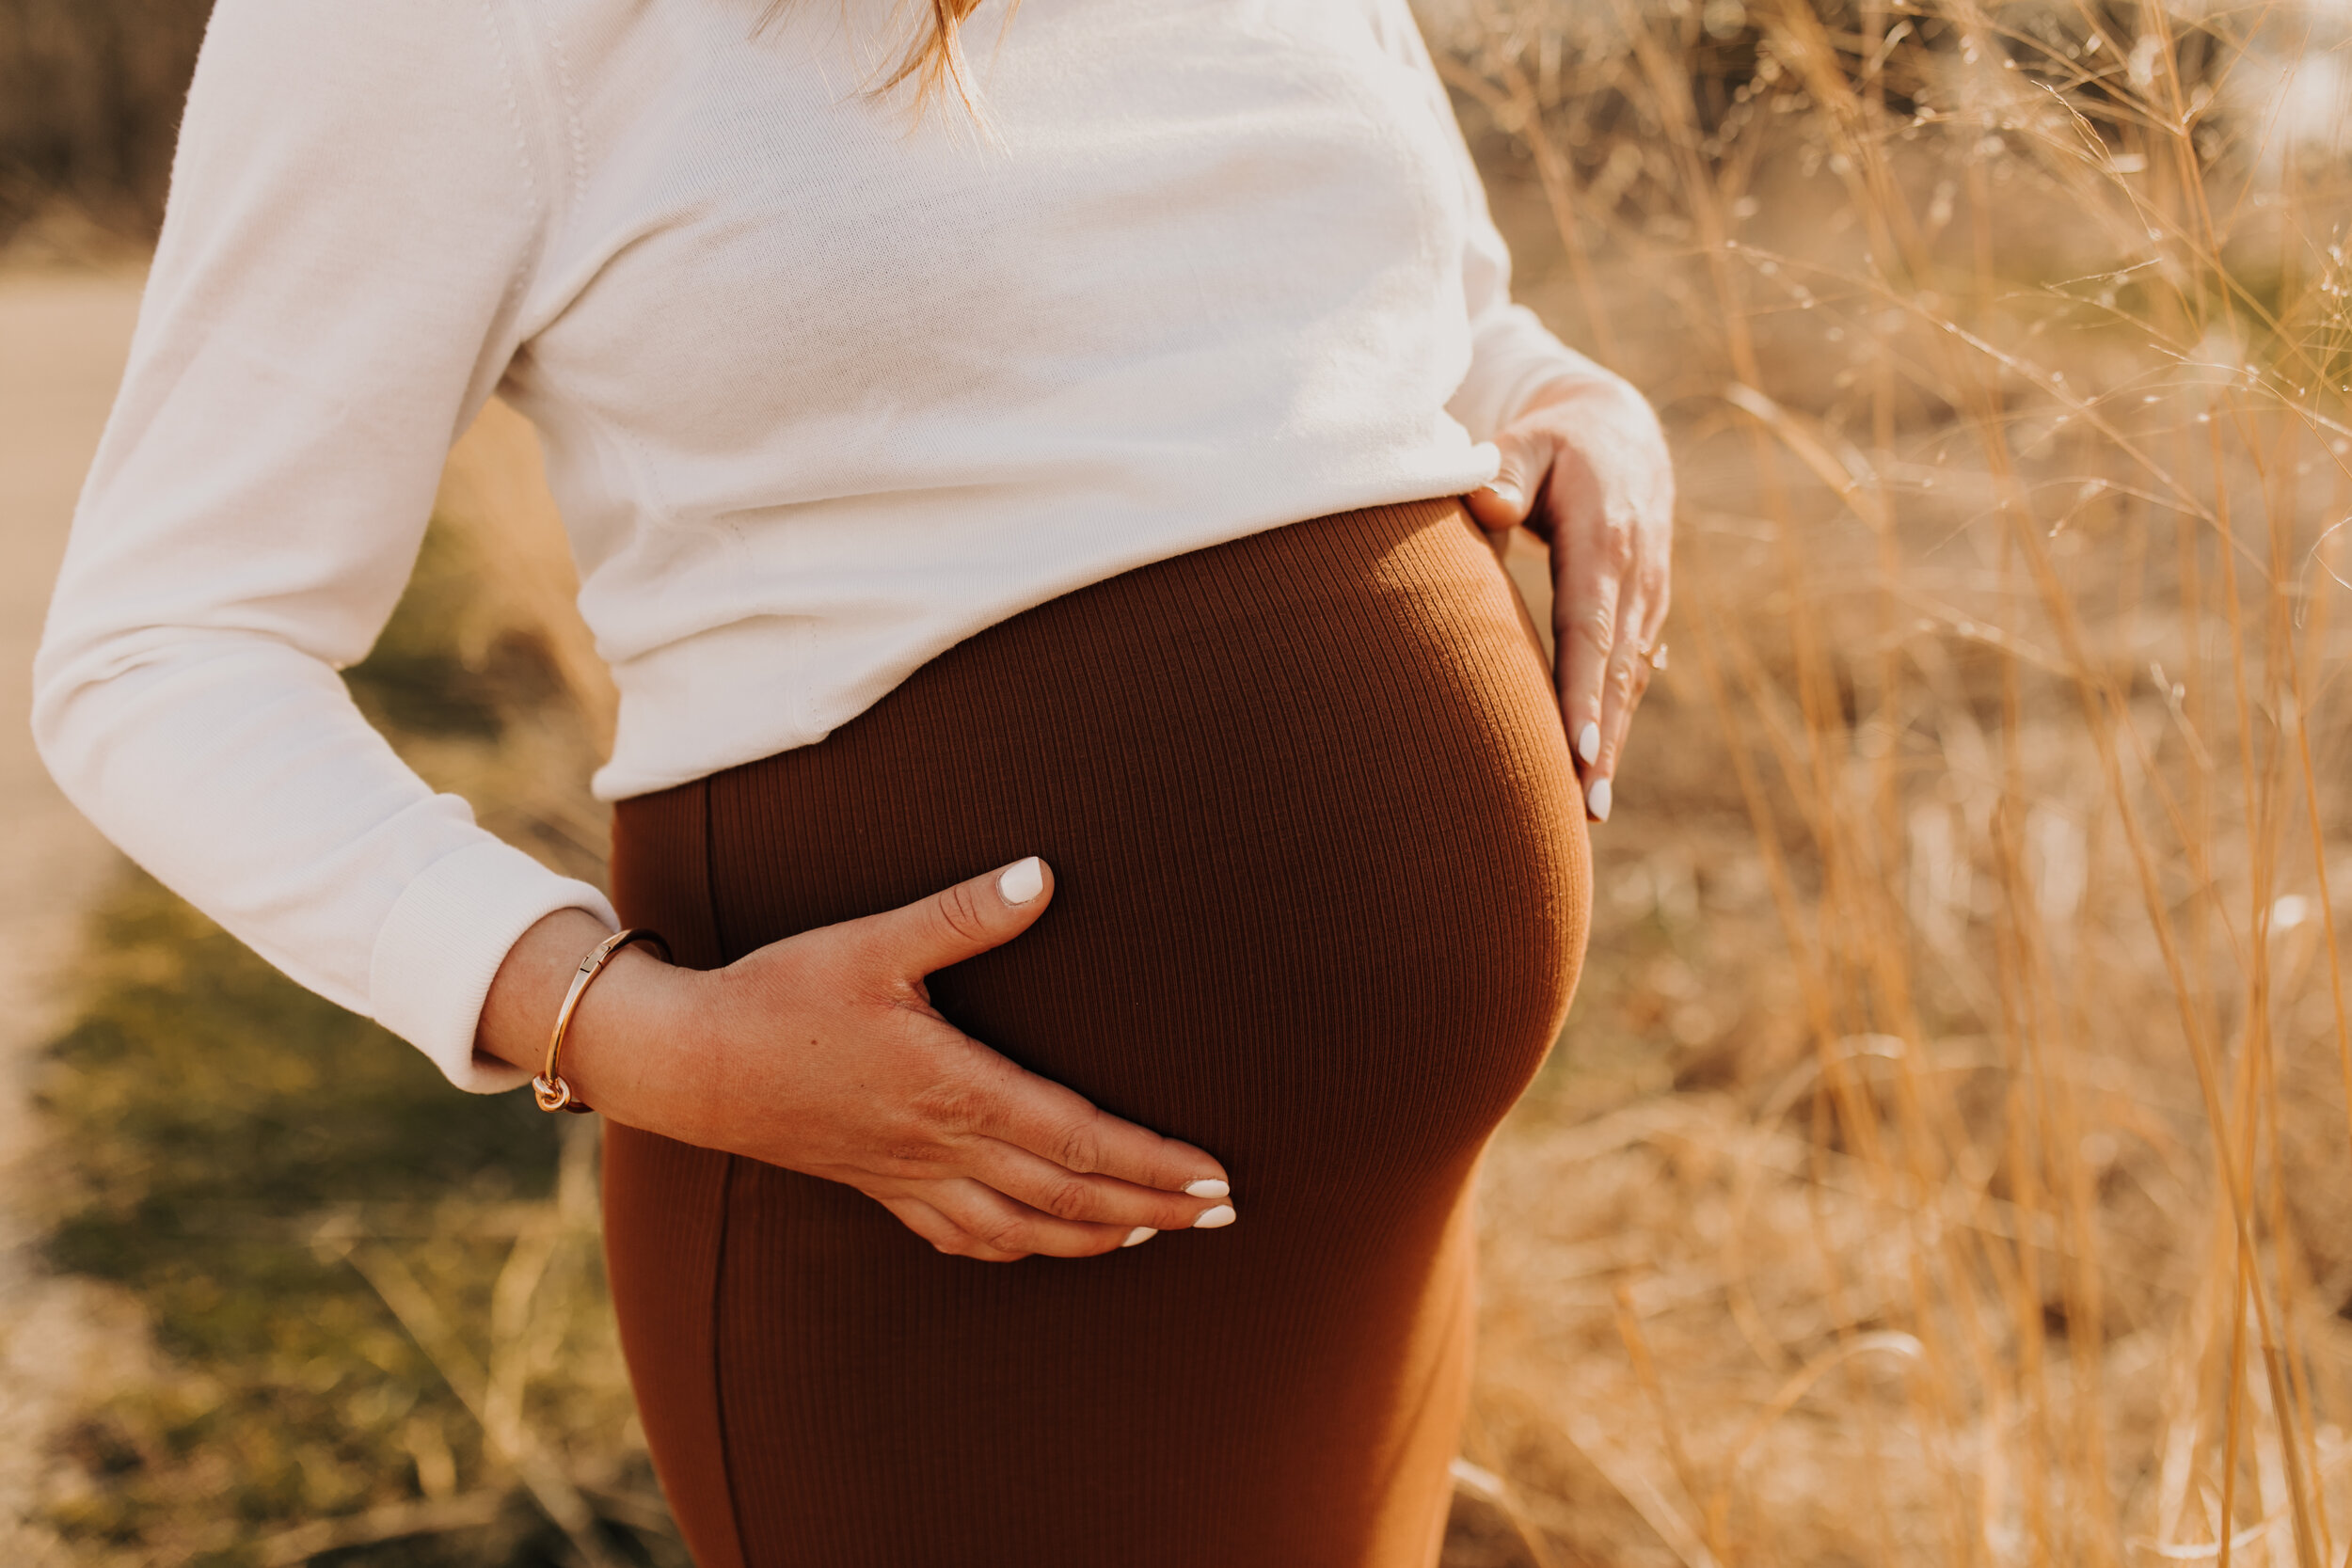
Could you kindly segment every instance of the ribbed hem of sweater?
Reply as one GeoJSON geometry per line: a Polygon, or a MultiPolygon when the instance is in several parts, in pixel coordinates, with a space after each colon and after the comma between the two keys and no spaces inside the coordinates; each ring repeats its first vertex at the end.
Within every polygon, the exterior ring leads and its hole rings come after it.
{"type": "Polygon", "coordinates": [[[501,843],[485,843],[444,856],[408,884],[385,922],[373,948],[370,986],[371,1012],[379,1023],[421,1048],[458,1088],[476,1093],[503,1092],[526,1084],[530,1071],[476,1056],[473,1045],[486,994],[501,960],[528,928],[551,912],[580,908],[616,927],[619,923],[608,899],[592,885],[552,872],[518,849],[501,843]]]}

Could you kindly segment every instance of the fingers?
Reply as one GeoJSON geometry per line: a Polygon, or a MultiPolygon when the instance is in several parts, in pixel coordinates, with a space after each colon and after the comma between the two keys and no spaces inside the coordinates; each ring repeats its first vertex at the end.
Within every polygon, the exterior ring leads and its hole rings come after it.
{"type": "MultiPolygon", "coordinates": [[[[913,1117],[889,1133],[897,1156],[882,1164],[849,1148],[830,1164],[927,1180],[977,1177],[1053,1220],[1132,1229],[1192,1227],[1216,1207],[1232,1219],[1227,1172],[1206,1153],[1102,1111],[1076,1092],[1027,1070],[925,1009],[902,1009],[894,1016],[900,1037],[919,1039],[904,1105],[913,1117]]],[[[1034,857],[869,920],[860,936],[898,977],[916,978],[1000,944],[1027,927],[1052,896],[1051,872],[1034,857]]]]}
{"type": "Polygon", "coordinates": [[[915,979],[1008,942],[1033,924],[1052,898],[1051,870],[1035,856],[964,881],[907,906],[853,924],[866,928],[862,934],[876,940],[908,979],[915,979]]]}
{"type": "Polygon", "coordinates": [[[1490,533],[1501,532],[1526,522],[1543,533],[1535,502],[1551,458],[1539,441],[1527,435],[1505,430],[1494,439],[1502,460],[1495,479],[1465,498],[1467,506],[1481,527],[1490,533]]]}
{"type": "Polygon", "coordinates": [[[1148,1187],[1104,1176],[1078,1174],[1011,1145],[993,1141],[973,1152],[968,1168],[984,1184],[1036,1211],[1059,1219],[1130,1229],[1141,1226],[1156,1231],[1187,1228],[1216,1228],[1232,1222],[1234,1211],[1222,1193],[1197,1196],[1148,1187]]]}
{"type": "Polygon", "coordinates": [[[1637,641],[1629,636],[1618,639],[1611,650],[1603,689],[1603,706],[1597,725],[1599,735],[1598,754],[1590,770],[1586,795],[1588,811],[1595,820],[1607,821],[1613,806],[1614,775],[1632,716],[1647,688],[1653,672],[1637,641]]]}
{"type": "Polygon", "coordinates": [[[1072,1258],[1093,1257],[1149,1240],[1148,1227],[1077,1223],[1044,1213],[976,1180],[961,1179],[921,1183],[918,1196],[912,1193],[870,1193],[906,1225],[941,1252],[990,1261],[1009,1261],[1034,1255],[1072,1258]]]}
{"type": "Polygon", "coordinates": [[[1588,812],[1605,821],[1611,804],[1609,774],[1602,767],[1608,685],[1613,653],[1618,646],[1623,570],[1608,559],[1606,547],[1578,549],[1556,546],[1553,623],[1562,713],[1572,749],[1582,770],[1588,812]]]}
{"type": "Polygon", "coordinates": [[[1231,1192],[1225,1168],[1204,1151],[1107,1114],[1067,1087],[1029,1072],[984,1047],[972,1060],[969,1068],[978,1078],[971,1101],[979,1108],[973,1130],[1025,1151],[1069,1173],[1108,1177],[1142,1187],[1217,1200],[1231,1192]]]}
{"type": "Polygon", "coordinates": [[[1594,820],[1606,821],[1613,806],[1614,777],[1634,714],[1647,691],[1656,670],[1658,640],[1665,613],[1665,584],[1649,563],[1643,562],[1629,576],[1617,620],[1623,629],[1611,645],[1602,689],[1602,707],[1597,722],[1597,753],[1587,769],[1587,808],[1594,820]]]}
{"type": "Polygon", "coordinates": [[[1011,1261],[1026,1254],[999,1252],[981,1243],[930,1203],[904,1195],[889,1195],[867,1192],[908,1228],[942,1253],[980,1258],[992,1261],[1011,1261]]]}

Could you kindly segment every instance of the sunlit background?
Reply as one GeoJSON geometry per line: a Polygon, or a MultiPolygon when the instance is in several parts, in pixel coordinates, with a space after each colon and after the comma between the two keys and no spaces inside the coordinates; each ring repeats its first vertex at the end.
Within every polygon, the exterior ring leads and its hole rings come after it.
{"type": "MultiPolygon", "coordinates": [[[[2352,1051],[2337,928],[2352,881],[2344,519],[2352,508],[2352,82],[2345,5],[1805,0],[1426,0],[1422,14],[1520,265],[1520,292],[1567,341],[1633,375],[1668,419],[1685,492],[1671,662],[1643,714],[1598,848],[1595,951],[1560,1049],[1498,1142],[1484,1184],[1483,1339],[1448,1568],[1773,1564],[2342,1564],[2352,1545],[2352,1051]]],[[[0,641],[21,674],[0,685],[0,1559],[31,1563],[680,1564],[617,1367],[597,1264],[594,1123],[452,1094],[416,1052],[292,988],[106,851],[45,784],[24,736],[24,670],[77,485],[126,344],[203,0],[0,0],[0,641]]],[[[584,784],[609,723],[611,693],[570,610],[569,568],[528,428],[495,405],[455,454],[416,583],[353,689],[420,768],[554,865],[597,877],[605,825],[584,784]]],[[[1542,620],[1541,549],[1523,540],[1513,562],[1542,620]]]]}

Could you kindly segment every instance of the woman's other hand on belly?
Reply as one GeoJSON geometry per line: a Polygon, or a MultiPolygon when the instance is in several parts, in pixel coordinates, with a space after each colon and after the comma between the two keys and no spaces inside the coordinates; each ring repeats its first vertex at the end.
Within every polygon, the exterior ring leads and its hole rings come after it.
{"type": "Polygon", "coordinates": [[[1496,533],[1523,523],[1551,545],[1557,690],[1567,736],[1581,768],[1589,816],[1605,821],[1613,805],[1613,778],[1630,721],[1665,653],[1659,638],[1668,610],[1675,483],[1665,439],[1651,407],[1630,385],[1604,372],[1595,379],[1563,382],[1546,390],[1494,439],[1502,458],[1497,479],[1467,499],[1480,525],[1496,533]]]}
{"type": "MultiPolygon", "coordinates": [[[[582,1100],[612,1119],[695,1145],[725,1150],[858,1188],[942,1252],[1003,1262],[1033,1254],[1087,1257],[1137,1243],[1160,1229],[1219,1227],[1233,1219],[1223,1168],[1205,1152],[1117,1118],[956,1030],[930,1003],[928,974],[1018,938],[1052,900],[1051,872],[1034,857],[889,912],[801,933],[710,973],[674,968],[638,948],[623,949],[583,998],[564,1043],[564,1072],[582,1100]]],[[[581,955],[604,935],[600,922],[571,910],[535,924],[502,963],[485,1006],[479,1045],[487,1054],[536,1070],[555,1011],[581,955]]]]}

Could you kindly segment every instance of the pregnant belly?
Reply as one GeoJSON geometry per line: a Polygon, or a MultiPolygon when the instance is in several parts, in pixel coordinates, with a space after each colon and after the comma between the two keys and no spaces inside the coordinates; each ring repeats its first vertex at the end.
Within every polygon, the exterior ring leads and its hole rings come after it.
{"type": "MultiPolygon", "coordinates": [[[[1215,1151],[1250,1197],[1253,1226],[1403,1207],[1457,1181],[1549,1050],[1566,1008],[1584,939],[1589,869],[1579,794],[1543,663],[1493,556],[1453,502],[1425,502],[1318,518],[1156,563],[1041,606],[950,649],[828,740],[707,780],[708,898],[723,958],[810,927],[892,907],[1030,852],[1057,868],[1056,902],[1025,936],[932,978],[936,1005],[972,1036],[1122,1116],[1215,1151]]],[[[633,861],[625,801],[618,870],[623,900],[666,873],[633,861]]]]}

